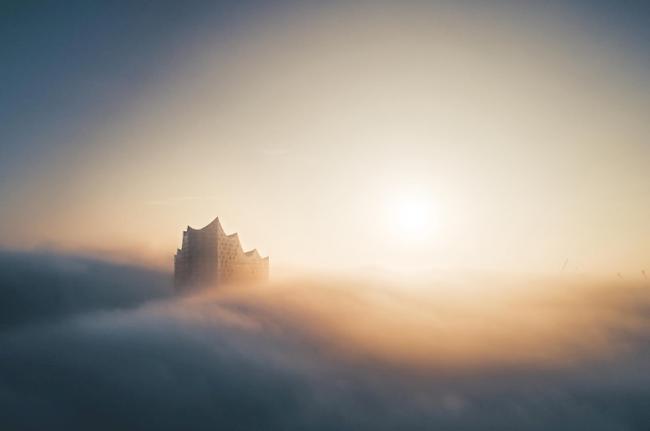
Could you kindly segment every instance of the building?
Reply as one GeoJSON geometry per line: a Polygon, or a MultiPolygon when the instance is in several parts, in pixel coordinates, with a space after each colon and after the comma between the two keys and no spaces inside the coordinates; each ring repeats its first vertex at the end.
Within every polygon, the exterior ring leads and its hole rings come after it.
{"type": "Polygon", "coordinates": [[[216,286],[236,282],[245,282],[264,281],[268,279],[269,267],[269,258],[260,256],[256,249],[247,252],[243,251],[237,233],[226,235],[217,217],[208,225],[200,229],[194,229],[189,226],[183,233],[181,248],[177,250],[174,260],[174,284],[177,289],[181,290],[194,287],[201,287],[216,286]]]}

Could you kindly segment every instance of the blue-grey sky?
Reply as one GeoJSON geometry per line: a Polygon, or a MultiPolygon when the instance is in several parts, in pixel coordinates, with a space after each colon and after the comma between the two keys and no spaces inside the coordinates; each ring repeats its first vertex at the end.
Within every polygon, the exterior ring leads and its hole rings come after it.
{"type": "Polygon", "coordinates": [[[80,146],[84,142],[72,142],[67,138],[76,130],[89,129],[115,115],[131,98],[144,90],[151,81],[164,73],[169,64],[183,59],[183,52],[199,29],[227,30],[229,25],[236,25],[237,13],[246,10],[245,2],[235,2],[121,1],[116,2],[80,1],[59,2],[55,1],[8,1],[0,6],[0,33],[2,97],[0,103],[2,146],[1,170],[3,180],[10,181],[14,175],[20,178],[34,166],[56,154],[57,148],[65,145],[80,146]]]}
{"type": "MultiPolygon", "coordinates": [[[[0,115],[2,151],[0,170],[3,180],[7,181],[50,155],[57,146],[82,143],[67,142],[66,130],[88,128],[119,111],[126,98],[143,90],[153,77],[164,74],[166,66],[182,58],[187,43],[193,43],[197,33],[213,30],[228,38],[227,28],[238,25],[238,18],[264,8],[271,10],[274,6],[266,2],[238,1],[93,1],[73,0],[64,2],[45,1],[4,1],[0,7],[0,40],[2,96],[0,100],[0,115]]],[[[536,8],[560,11],[578,18],[601,44],[612,46],[622,50],[642,67],[647,67],[650,59],[650,3],[643,1],[602,1],[541,2],[536,8]]],[[[278,1],[276,7],[287,8],[278,1]]]]}

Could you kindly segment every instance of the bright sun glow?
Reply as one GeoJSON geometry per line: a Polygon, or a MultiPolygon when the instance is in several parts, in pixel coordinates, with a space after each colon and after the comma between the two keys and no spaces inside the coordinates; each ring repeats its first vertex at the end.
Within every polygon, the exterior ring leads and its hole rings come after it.
{"type": "Polygon", "coordinates": [[[392,229],[396,229],[396,233],[399,237],[410,241],[414,240],[425,239],[429,236],[434,225],[434,216],[431,202],[424,198],[408,196],[410,197],[401,197],[390,204],[391,222],[392,229]]]}

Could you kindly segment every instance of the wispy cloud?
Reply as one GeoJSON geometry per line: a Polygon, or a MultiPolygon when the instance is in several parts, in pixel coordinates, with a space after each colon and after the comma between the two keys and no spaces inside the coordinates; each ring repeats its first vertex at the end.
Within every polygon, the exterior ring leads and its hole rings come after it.
{"type": "Polygon", "coordinates": [[[144,202],[145,205],[158,206],[171,206],[180,205],[192,201],[216,201],[218,197],[210,196],[179,196],[177,197],[171,197],[156,199],[149,200],[144,202]]]}

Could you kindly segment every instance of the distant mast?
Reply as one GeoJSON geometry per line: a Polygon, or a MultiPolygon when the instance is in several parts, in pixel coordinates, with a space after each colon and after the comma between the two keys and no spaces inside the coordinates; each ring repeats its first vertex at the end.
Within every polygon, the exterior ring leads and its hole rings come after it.
{"type": "Polygon", "coordinates": [[[260,256],[256,249],[247,252],[243,251],[237,233],[227,235],[223,229],[218,217],[206,226],[200,229],[194,229],[189,226],[183,233],[181,248],[177,250],[174,260],[174,285],[177,290],[184,290],[197,287],[212,287],[239,282],[246,282],[267,281],[269,272],[269,258],[260,256]]]}

